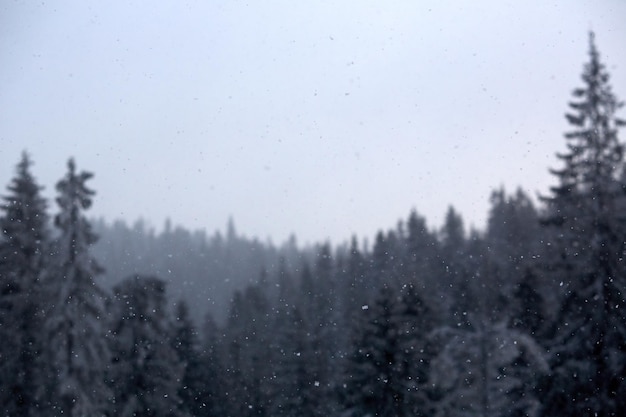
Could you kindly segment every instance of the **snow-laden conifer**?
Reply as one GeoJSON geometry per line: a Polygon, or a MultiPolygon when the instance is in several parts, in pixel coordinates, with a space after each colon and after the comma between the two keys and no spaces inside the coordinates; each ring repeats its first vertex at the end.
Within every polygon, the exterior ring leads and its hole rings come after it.
{"type": "Polygon", "coordinates": [[[7,188],[9,193],[3,197],[3,202],[1,206],[0,227],[2,238],[0,242],[0,359],[0,402],[3,414],[27,416],[34,415],[43,382],[41,368],[42,341],[41,337],[43,296],[41,282],[46,265],[46,248],[49,242],[46,208],[46,202],[40,194],[42,188],[36,182],[30,171],[32,162],[25,151],[16,169],[16,174],[7,188]]]}
{"type": "Polygon", "coordinates": [[[107,376],[114,395],[113,415],[123,417],[140,416],[163,417],[176,417],[185,416],[179,394],[184,371],[184,366],[172,345],[173,335],[171,324],[168,320],[166,312],[165,283],[156,277],[136,275],[126,279],[114,287],[111,307],[111,341],[112,363],[107,376]]]}
{"type": "Polygon", "coordinates": [[[547,363],[542,348],[527,334],[507,327],[506,321],[491,322],[485,318],[473,314],[469,316],[470,327],[442,327],[437,330],[435,336],[442,341],[443,348],[432,362],[430,373],[430,380],[436,400],[434,416],[458,417],[473,416],[496,417],[504,415],[513,415],[536,416],[539,410],[539,399],[533,394],[535,375],[547,372],[547,363]]]}
{"type": "Polygon", "coordinates": [[[55,247],[56,265],[49,280],[51,306],[46,321],[51,368],[53,373],[51,399],[53,407],[63,415],[72,417],[99,416],[105,412],[110,395],[105,382],[104,371],[109,361],[109,352],[105,337],[103,314],[105,292],[96,284],[96,277],[102,270],[90,253],[90,248],[97,238],[83,212],[91,207],[94,192],[85,184],[93,175],[87,172],[77,172],[74,160],[69,159],[67,175],[57,184],[59,213],[55,216],[55,224],[60,232],[55,247]]]}

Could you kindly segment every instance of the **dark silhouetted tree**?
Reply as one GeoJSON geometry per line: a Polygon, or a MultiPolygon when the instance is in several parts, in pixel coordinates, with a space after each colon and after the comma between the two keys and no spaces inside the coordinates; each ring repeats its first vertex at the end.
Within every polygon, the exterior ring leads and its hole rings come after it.
{"type": "Polygon", "coordinates": [[[40,196],[41,187],[37,184],[30,171],[32,163],[27,153],[23,152],[21,160],[17,166],[16,175],[8,187],[9,194],[3,197],[4,202],[1,207],[0,228],[2,238],[0,245],[0,406],[4,415],[34,416],[37,405],[37,397],[43,385],[42,365],[42,309],[44,297],[41,284],[47,261],[46,250],[49,244],[48,219],[46,212],[46,201],[40,196]]]}
{"type": "Polygon", "coordinates": [[[111,416],[128,416],[171,417],[188,415],[181,409],[183,405],[179,394],[183,377],[184,366],[172,345],[175,340],[171,326],[166,313],[165,282],[155,277],[136,275],[126,279],[114,287],[111,307],[111,342],[112,360],[108,377],[114,398],[111,416]]]}
{"type": "Polygon", "coordinates": [[[258,284],[248,287],[243,293],[236,291],[232,304],[226,332],[228,351],[226,369],[229,381],[227,388],[229,403],[230,413],[240,416],[265,416],[268,412],[271,388],[270,377],[271,379],[270,348],[268,340],[270,336],[270,302],[262,286],[258,284]]]}
{"type": "Polygon", "coordinates": [[[312,354],[301,314],[298,308],[292,305],[280,306],[274,318],[271,357],[273,367],[270,409],[270,416],[311,416],[316,408],[313,396],[314,381],[310,377],[308,366],[308,361],[312,358],[312,354]]]}
{"type": "Polygon", "coordinates": [[[203,412],[198,415],[215,416],[227,415],[228,407],[227,399],[228,391],[228,373],[224,372],[227,368],[226,361],[226,350],[227,346],[224,342],[224,334],[211,315],[207,314],[204,321],[203,334],[200,344],[201,371],[204,375],[203,382],[203,394],[201,399],[203,412]]]}
{"type": "Polygon", "coordinates": [[[91,207],[94,192],[85,184],[93,175],[87,172],[76,172],[74,160],[69,159],[67,175],[57,184],[59,213],[55,216],[55,224],[59,230],[56,252],[57,266],[50,278],[52,307],[48,313],[46,325],[51,356],[50,364],[56,378],[52,398],[61,413],[67,416],[101,415],[105,410],[110,396],[104,380],[104,370],[109,361],[109,352],[105,337],[103,318],[105,294],[95,282],[95,277],[103,271],[90,254],[90,247],[97,240],[83,212],[91,207]]]}
{"type": "Polygon", "coordinates": [[[536,416],[539,410],[539,399],[533,395],[534,384],[536,376],[548,371],[545,354],[533,338],[526,334],[507,327],[505,321],[491,322],[485,317],[472,314],[469,319],[472,326],[456,328],[444,327],[437,330],[437,336],[445,341],[442,348],[432,362],[430,382],[437,399],[435,406],[435,416],[500,416],[504,415],[523,416],[536,416]]]}
{"type": "Polygon", "coordinates": [[[491,193],[491,207],[488,219],[488,224],[484,239],[487,246],[485,253],[489,264],[489,273],[492,281],[489,285],[497,288],[502,302],[509,304],[518,283],[523,279],[525,271],[535,263],[535,256],[538,252],[538,242],[541,236],[540,231],[539,215],[530,198],[520,188],[512,195],[507,195],[505,189],[501,188],[491,193]]]}
{"type": "Polygon", "coordinates": [[[172,334],[173,347],[177,354],[179,363],[183,366],[183,375],[179,386],[178,395],[181,401],[181,409],[191,416],[199,416],[205,413],[209,408],[206,399],[209,381],[215,376],[206,373],[206,363],[200,349],[200,340],[196,329],[190,318],[189,307],[185,301],[181,300],[176,305],[172,334]]]}
{"type": "Polygon", "coordinates": [[[453,207],[449,207],[445,217],[444,224],[440,232],[440,241],[439,262],[437,274],[439,278],[439,293],[444,296],[440,299],[447,304],[449,319],[457,323],[466,324],[468,311],[463,308],[471,303],[469,277],[465,269],[467,245],[463,220],[453,207]]]}
{"type": "Polygon", "coordinates": [[[413,285],[408,283],[400,291],[388,286],[383,286],[374,302],[364,307],[360,319],[355,321],[353,350],[347,360],[345,375],[345,384],[344,407],[349,414],[355,416],[372,415],[397,417],[427,415],[430,408],[427,385],[429,364],[433,353],[429,346],[428,339],[435,322],[429,310],[413,285]]]}
{"type": "Polygon", "coordinates": [[[404,276],[413,284],[423,289],[433,292],[437,290],[436,285],[436,265],[438,245],[436,236],[428,230],[426,220],[414,210],[410,214],[406,226],[406,236],[405,240],[406,252],[406,258],[404,266],[405,273],[404,276]]]}
{"type": "Polygon", "coordinates": [[[623,146],[618,137],[618,127],[625,124],[615,114],[622,105],[611,91],[608,72],[601,61],[591,32],[589,47],[589,61],[585,64],[582,76],[583,86],[574,90],[574,99],[569,105],[572,111],[565,116],[573,129],[565,135],[567,151],[557,155],[564,168],[551,171],[558,178],[558,185],[551,188],[551,195],[544,198],[547,210],[545,223],[553,233],[553,249],[549,273],[553,280],[562,284],[563,296],[549,343],[552,372],[544,387],[544,412],[545,416],[576,415],[620,415],[626,407],[626,322],[624,314],[624,290],[626,286],[626,272],[623,259],[626,230],[624,207],[624,188],[621,182],[623,167],[623,146]]]}
{"type": "Polygon", "coordinates": [[[399,356],[400,348],[398,344],[399,329],[394,317],[397,301],[397,294],[393,289],[387,286],[383,286],[372,304],[363,307],[362,317],[358,324],[353,351],[348,360],[345,379],[346,390],[344,404],[349,416],[404,416],[403,411],[406,390],[399,356]]]}

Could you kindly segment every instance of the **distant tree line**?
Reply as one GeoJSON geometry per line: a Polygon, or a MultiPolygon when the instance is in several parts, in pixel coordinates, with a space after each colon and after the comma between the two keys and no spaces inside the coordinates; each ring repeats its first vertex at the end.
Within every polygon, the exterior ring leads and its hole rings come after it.
{"type": "Polygon", "coordinates": [[[273,269],[283,259],[290,264],[297,265],[302,257],[311,257],[310,250],[298,249],[294,236],[278,248],[271,243],[248,238],[237,233],[233,220],[229,220],[225,233],[215,232],[212,236],[203,231],[190,231],[166,221],[164,227],[159,232],[141,219],[130,225],[120,219],[110,224],[101,219],[93,220],[93,228],[100,238],[93,246],[93,254],[106,268],[98,281],[109,290],[123,278],[138,273],[145,275],[156,275],[167,283],[168,292],[173,300],[184,299],[190,304],[192,317],[197,324],[204,319],[205,313],[210,312],[220,323],[226,319],[230,300],[234,291],[255,283],[262,268],[273,269]]]}
{"type": "Polygon", "coordinates": [[[621,104],[614,95],[591,34],[589,60],[583,68],[583,86],[573,91],[565,151],[558,154],[560,167],[552,171],[557,183],[537,206],[523,191],[494,190],[486,230],[466,230],[461,216],[450,206],[441,230],[433,230],[415,210],[392,230],[378,232],[370,250],[353,238],[349,245],[334,248],[325,243],[303,252],[293,243],[280,249],[236,236],[233,226],[226,238],[192,234],[179,227],[157,235],[141,226],[96,224],[109,243],[100,247],[110,284],[102,283],[103,268],[95,256],[97,236],[85,215],[95,193],[87,185],[91,176],[69,161],[66,175],[57,183],[57,213],[50,219],[47,205],[31,172],[31,160],[24,152],[0,209],[0,413],[11,416],[217,416],[249,417],[406,416],[501,416],[622,415],[626,407],[626,247],[626,175],[623,146],[617,133],[626,123],[616,116],[621,104]],[[172,302],[185,295],[184,286],[205,292],[224,291],[228,312],[216,321],[214,313],[194,321],[192,310],[204,307],[201,300],[172,302]],[[175,298],[166,294],[167,283],[180,289],[175,298]]]}

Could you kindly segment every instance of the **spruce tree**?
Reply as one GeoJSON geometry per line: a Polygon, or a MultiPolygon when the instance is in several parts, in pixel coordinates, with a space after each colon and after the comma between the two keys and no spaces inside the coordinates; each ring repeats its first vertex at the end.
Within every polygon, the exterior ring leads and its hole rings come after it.
{"type": "MultiPolygon", "coordinates": [[[[326,400],[326,392],[321,391],[323,387],[320,382],[319,349],[319,320],[317,316],[317,311],[319,283],[315,281],[313,273],[308,263],[304,262],[300,271],[299,304],[299,314],[297,319],[301,324],[305,337],[302,347],[301,355],[307,367],[307,373],[306,378],[303,378],[299,384],[299,394],[302,398],[302,402],[299,415],[305,417],[319,417],[324,414],[319,410],[327,405],[319,403],[326,400]]],[[[303,362],[298,361],[300,365],[303,362]]]]}
{"type": "Polygon", "coordinates": [[[404,263],[405,276],[415,285],[417,285],[421,288],[427,288],[431,291],[435,291],[435,269],[437,248],[438,248],[436,236],[429,231],[425,219],[414,210],[410,214],[406,224],[407,232],[405,242],[406,259],[404,263]]]}
{"type": "Polygon", "coordinates": [[[105,411],[109,393],[104,381],[104,369],[108,363],[109,353],[105,338],[103,319],[105,293],[96,283],[96,277],[103,270],[90,255],[90,247],[97,239],[83,213],[91,206],[94,193],[86,184],[93,174],[86,172],[76,172],[75,162],[70,158],[66,176],[57,183],[59,212],[55,218],[55,224],[59,230],[56,252],[57,265],[50,279],[52,305],[46,323],[50,355],[50,363],[54,376],[51,397],[54,406],[62,415],[71,416],[100,415],[105,411]]]}
{"type": "Polygon", "coordinates": [[[179,395],[184,366],[173,346],[173,331],[166,312],[165,283],[157,277],[136,275],[126,279],[113,288],[114,295],[111,307],[111,333],[112,359],[108,380],[113,392],[114,402],[110,415],[128,417],[135,416],[170,417],[185,416],[179,395]]]}
{"type": "Polygon", "coordinates": [[[400,292],[393,320],[398,330],[398,351],[397,355],[398,373],[405,391],[402,411],[404,415],[417,416],[430,415],[431,407],[430,390],[428,382],[428,377],[431,361],[436,353],[431,339],[431,335],[438,322],[432,311],[423,298],[422,294],[415,285],[410,283],[403,286],[400,292]]]}
{"type": "Polygon", "coordinates": [[[355,321],[353,350],[347,360],[345,375],[345,392],[343,402],[348,415],[361,416],[365,415],[402,417],[427,415],[430,408],[427,385],[427,378],[430,360],[433,355],[428,342],[430,333],[435,323],[430,311],[413,285],[409,284],[397,290],[390,286],[384,285],[373,303],[363,307],[360,319],[355,321]]]}
{"type": "Polygon", "coordinates": [[[237,290],[232,296],[229,315],[226,325],[224,343],[226,347],[225,369],[224,370],[227,376],[224,388],[225,395],[227,400],[225,406],[227,410],[225,414],[230,415],[245,416],[251,401],[248,397],[252,394],[248,390],[245,372],[248,364],[246,359],[246,340],[247,336],[246,323],[246,308],[243,295],[241,291],[237,290]]]}
{"type": "Polygon", "coordinates": [[[201,371],[204,375],[203,382],[203,394],[201,399],[203,411],[200,415],[213,416],[227,415],[228,408],[226,399],[229,394],[227,391],[228,387],[228,379],[229,375],[226,371],[226,347],[224,341],[224,333],[218,326],[211,315],[207,314],[204,320],[203,331],[203,336],[201,342],[201,371]]]}
{"type": "MultiPolygon", "coordinates": [[[[4,202],[0,208],[3,214],[0,218],[0,225],[3,239],[0,245],[0,271],[4,274],[9,274],[19,280],[37,281],[41,272],[45,258],[45,248],[48,242],[46,202],[40,194],[42,188],[36,182],[30,171],[32,164],[28,154],[24,152],[16,170],[16,175],[8,187],[9,195],[3,197],[4,202]]],[[[14,285],[26,287],[33,282],[14,283],[14,285]]]]}
{"type": "Polygon", "coordinates": [[[530,198],[519,188],[514,195],[507,195],[503,187],[491,193],[491,205],[485,237],[487,259],[490,265],[491,287],[498,288],[501,296],[501,302],[509,303],[516,286],[524,276],[524,272],[533,262],[533,256],[536,252],[540,226],[539,221],[539,216],[530,198]]]}
{"type": "Polygon", "coordinates": [[[620,180],[623,170],[623,145],[618,138],[618,128],[626,123],[615,115],[622,105],[611,91],[608,73],[601,60],[591,32],[589,42],[589,61],[585,64],[582,76],[583,86],[574,90],[574,100],[569,104],[571,111],[566,117],[573,130],[566,134],[567,151],[557,155],[564,167],[552,171],[559,182],[544,199],[547,206],[547,215],[544,222],[552,231],[553,249],[549,273],[564,291],[557,319],[553,325],[549,342],[552,372],[543,388],[545,416],[570,415],[620,415],[626,407],[624,379],[626,375],[626,320],[623,312],[626,275],[623,261],[626,226],[624,215],[625,197],[623,184],[620,180]]]}
{"type": "Polygon", "coordinates": [[[348,258],[346,262],[344,274],[344,301],[343,306],[345,313],[346,319],[351,320],[353,315],[358,314],[361,306],[365,304],[368,298],[368,294],[370,283],[368,279],[365,262],[365,258],[358,245],[357,239],[353,235],[350,245],[348,258]]]}
{"type": "Polygon", "coordinates": [[[511,319],[513,328],[520,330],[536,338],[540,336],[545,324],[545,301],[539,285],[537,277],[532,269],[528,268],[524,273],[522,278],[515,288],[513,293],[512,306],[510,306],[512,313],[511,319]]]}
{"type": "Polygon", "coordinates": [[[180,300],[176,306],[172,340],[174,349],[178,356],[178,360],[183,368],[183,375],[179,384],[178,395],[181,401],[181,409],[190,415],[197,416],[201,415],[206,412],[207,408],[206,399],[204,398],[207,393],[207,380],[214,376],[206,373],[204,361],[200,349],[200,343],[197,331],[191,320],[188,305],[184,300],[180,300]]]}
{"type": "Polygon", "coordinates": [[[43,298],[41,282],[46,265],[46,248],[49,242],[46,208],[46,202],[40,194],[42,188],[37,184],[30,171],[32,163],[28,155],[25,151],[16,169],[16,174],[8,188],[9,194],[3,197],[4,202],[1,206],[0,229],[2,236],[0,243],[0,358],[0,407],[5,415],[32,416],[37,406],[37,395],[43,383],[41,369],[42,361],[41,356],[42,306],[43,298]]]}
{"type": "Polygon", "coordinates": [[[402,373],[402,364],[399,357],[400,349],[398,337],[400,330],[394,316],[397,306],[397,292],[387,286],[383,286],[375,300],[371,305],[363,306],[362,317],[357,323],[359,327],[355,331],[356,338],[352,354],[348,359],[347,370],[345,378],[345,391],[344,406],[347,415],[356,416],[405,416],[402,411],[405,400],[406,390],[402,373]]]}
{"type": "Polygon", "coordinates": [[[308,365],[308,359],[312,358],[310,346],[307,342],[306,331],[303,325],[302,315],[296,306],[288,305],[279,308],[274,318],[272,344],[271,360],[273,367],[271,397],[269,416],[310,416],[315,405],[310,387],[313,383],[310,379],[308,365]]]}
{"type": "MultiPolygon", "coordinates": [[[[371,256],[371,264],[370,273],[374,278],[370,280],[374,287],[372,290],[374,296],[383,285],[383,281],[387,282],[394,278],[392,273],[393,267],[393,249],[391,239],[381,230],[376,234],[371,256]]],[[[394,234],[390,233],[391,237],[394,234]]]]}
{"type": "Polygon", "coordinates": [[[467,310],[462,310],[465,306],[471,304],[469,277],[465,267],[467,244],[463,219],[453,207],[448,207],[443,226],[440,232],[439,268],[438,272],[439,280],[439,293],[448,310],[449,319],[456,324],[467,325],[467,310]]]}
{"type": "Polygon", "coordinates": [[[533,394],[534,382],[537,375],[547,372],[547,365],[544,352],[531,336],[507,327],[506,321],[490,322],[486,317],[472,314],[469,319],[471,327],[442,327],[436,331],[438,338],[442,339],[444,345],[433,360],[430,373],[430,381],[436,401],[434,405],[435,416],[479,416],[494,417],[506,415],[519,416],[536,416],[539,410],[539,401],[533,394]]]}
{"type": "Polygon", "coordinates": [[[330,245],[327,243],[318,248],[314,267],[312,271],[305,265],[302,272],[301,283],[301,288],[303,299],[303,323],[307,330],[307,345],[310,346],[309,372],[312,382],[306,395],[312,397],[313,401],[307,405],[313,405],[312,413],[316,416],[325,416],[333,413],[336,407],[335,388],[336,379],[334,377],[339,366],[338,362],[337,325],[339,310],[337,304],[337,288],[330,245]]]}
{"type": "Polygon", "coordinates": [[[229,357],[226,372],[230,373],[227,389],[229,400],[230,413],[241,417],[262,416],[267,415],[269,404],[271,365],[268,360],[270,356],[270,348],[268,343],[270,323],[270,306],[269,301],[262,286],[258,284],[247,288],[244,292],[236,292],[232,302],[227,331],[229,357]]]}
{"type": "Polygon", "coordinates": [[[506,277],[506,279],[521,278],[520,267],[525,263],[536,248],[536,240],[539,235],[539,216],[533,202],[523,190],[518,188],[514,195],[507,195],[503,187],[492,192],[490,199],[491,205],[485,237],[489,245],[489,252],[493,255],[492,260],[498,263],[500,268],[514,277],[506,277]]]}

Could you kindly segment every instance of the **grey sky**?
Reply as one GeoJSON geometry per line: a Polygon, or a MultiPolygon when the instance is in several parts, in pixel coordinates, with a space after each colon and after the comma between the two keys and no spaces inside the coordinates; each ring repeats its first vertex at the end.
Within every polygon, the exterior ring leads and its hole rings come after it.
{"type": "Polygon", "coordinates": [[[626,100],[626,1],[589,1],[285,1],[110,2],[77,0],[45,2],[0,2],[0,187],[8,184],[22,149],[27,149],[35,160],[34,173],[52,198],[54,183],[64,174],[67,157],[74,156],[79,167],[96,173],[92,185],[98,194],[91,214],[133,221],[141,216],[158,228],[169,215],[174,223],[193,228],[222,229],[231,214],[241,232],[280,243],[293,231],[301,242],[348,239],[352,233],[370,237],[378,229],[391,227],[414,207],[427,218],[431,227],[438,227],[448,204],[454,205],[469,223],[483,228],[490,191],[501,184],[511,190],[518,185],[534,195],[554,183],[546,168],[557,165],[553,154],[563,148],[564,114],[572,89],[580,85],[580,74],[587,57],[587,31],[593,28],[603,60],[610,70],[615,94],[626,100]]]}

